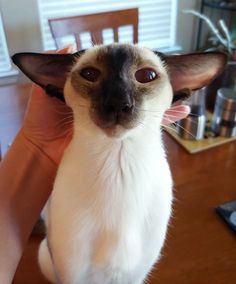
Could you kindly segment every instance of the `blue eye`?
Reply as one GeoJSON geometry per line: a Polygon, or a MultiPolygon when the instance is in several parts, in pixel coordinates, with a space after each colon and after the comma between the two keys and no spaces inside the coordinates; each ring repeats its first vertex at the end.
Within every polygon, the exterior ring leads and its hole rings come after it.
{"type": "Polygon", "coordinates": [[[148,68],[144,68],[142,69],[141,69],[135,72],[135,77],[138,82],[143,83],[147,83],[152,81],[158,78],[158,76],[156,72],[152,69],[148,68]]]}
{"type": "Polygon", "coordinates": [[[101,73],[99,70],[93,67],[88,67],[86,68],[85,68],[80,71],[80,75],[85,79],[91,82],[96,82],[98,80],[101,73]]]}

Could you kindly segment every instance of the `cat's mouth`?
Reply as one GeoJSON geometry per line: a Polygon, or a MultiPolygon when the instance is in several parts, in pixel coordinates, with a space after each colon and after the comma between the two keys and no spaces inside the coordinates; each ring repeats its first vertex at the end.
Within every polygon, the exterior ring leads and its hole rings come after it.
{"type": "Polygon", "coordinates": [[[126,132],[129,128],[128,129],[126,123],[119,122],[119,120],[115,121],[109,121],[105,120],[101,117],[97,117],[97,119],[93,119],[94,123],[108,136],[111,137],[116,137],[120,136],[123,132],[126,132]]]}
{"type": "Polygon", "coordinates": [[[102,112],[96,109],[94,109],[90,111],[90,116],[92,120],[107,136],[111,137],[115,137],[120,136],[136,126],[137,124],[137,115],[135,112],[128,115],[121,114],[107,113],[102,112]]]}
{"type": "Polygon", "coordinates": [[[120,137],[123,133],[127,131],[123,126],[119,125],[113,125],[115,126],[104,128],[102,128],[102,129],[108,137],[120,137]]]}

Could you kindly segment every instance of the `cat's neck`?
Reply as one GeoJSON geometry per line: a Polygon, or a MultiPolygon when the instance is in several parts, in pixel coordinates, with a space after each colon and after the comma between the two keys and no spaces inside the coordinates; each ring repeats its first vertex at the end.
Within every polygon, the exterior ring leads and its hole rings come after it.
{"type": "Polygon", "coordinates": [[[92,134],[81,131],[75,131],[74,135],[71,142],[71,146],[78,154],[80,151],[80,155],[85,155],[87,152],[90,157],[94,155],[99,157],[99,154],[105,155],[106,153],[112,157],[112,152],[114,155],[118,154],[127,155],[131,152],[138,157],[139,156],[149,156],[154,155],[163,151],[162,143],[161,130],[157,126],[155,129],[146,127],[137,130],[130,133],[121,138],[113,138],[109,137],[102,133],[96,133],[92,134]]]}

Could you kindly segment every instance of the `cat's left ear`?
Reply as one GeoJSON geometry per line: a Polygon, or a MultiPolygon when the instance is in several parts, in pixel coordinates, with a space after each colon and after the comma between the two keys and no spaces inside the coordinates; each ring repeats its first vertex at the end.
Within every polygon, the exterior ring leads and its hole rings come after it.
{"type": "Polygon", "coordinates": [[[76,60],[84,51],[83,50],[73,54],[51,54],[29,53],[21,53],[15,54],[12,58],[13,62],[20,68],[22,72],[34,82],[43,88],[49,95],[57,97],[62,100],[64,100],[63,93],[63,89],[67,76],[76,60]]]}
{"type": "Polygon", "coordinates": [[[179,55],[168,55],[157,53],[157,54],[164,62],[167,68],[170,77],[170,81],[173,88],[174,94],[174,101],[180,99],[182,95],[190,93],[195,90],[199,89],[207,85],[218,76],[222,73],[224,69],[227,62],[227,58],[226,54],[219,52],[208,52],[204,53],[198,53],[179,55]]]}

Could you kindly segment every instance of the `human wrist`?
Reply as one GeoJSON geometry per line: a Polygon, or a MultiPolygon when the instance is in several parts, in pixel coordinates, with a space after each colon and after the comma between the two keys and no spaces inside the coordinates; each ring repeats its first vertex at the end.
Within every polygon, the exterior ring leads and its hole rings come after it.
{"type": "Polygon", "coordinates": [[[17,138],[20,142],[21,143],[25,144],[25,147],[26,145],[28,149],[32,151],[34,149],[33,153],[34,152],[37,151],[39,155],[45,158],[45,160],[47,160],[51,162],[56,168],[58,165],[57,161],[55,161],[54,157],[51,157],[50,152],[51,147],[52,149],[52,145],[50,145],[55,143],[52,141],[43,141],[42,139],[38,139],[34,138],[29,135],[28,136],[28,131],[23,128],[25,127],[22,127],[18,133],[17,138]]]}
{"type": "MultiPolygon", "coordinates": [[[[1,201],[6,201],[2,203],[2,208],[8,206],[13,206],[18,197],[22,197],[21,192],[28,190],[32,192],[38,194],[37,191],[39,189],[41,201],[45,203],[52,189],[57,170],[57,166],[40,148],[25,137],[24,133],[20,130],[8,151],[4,157],[0,164],[0,191],[1,201]]],[[[40,211],[41,207],[37,210],[40,211]]]]}
{"type": "Polygon", "coordinates": [[[8,151],[4,157],[0,164],[0,233],[1,237],[0,250],[0,283],[9,284],[13,277],[24,248],[26,244],[33,227],[36,222],[42,208],[46,202],[52,190],[54,181],[56,175],[57,167],[53,161],[38,147],[28,140],[20,130],[8,151]]]}
{"type": "MultiPolygon", "coordinates": [[[[72,131],[68,132],[66,136],[51,137],[47,139],[42,139],[35,137],[31,137],[31,135],[29,135],[27,130],[23,127],[20,131],[19,134],[24,138],[26,142],[31,144],[35,147],[38,148],[41,153],[42,154],[46,157],[57,167],[58,167],[65,149],[70,141],[72,136],[72,131]]],[[[43,135],[40,136],[43,137],[43,135]]]]}

